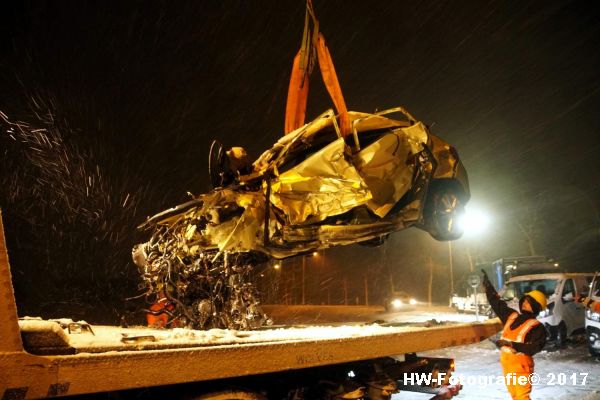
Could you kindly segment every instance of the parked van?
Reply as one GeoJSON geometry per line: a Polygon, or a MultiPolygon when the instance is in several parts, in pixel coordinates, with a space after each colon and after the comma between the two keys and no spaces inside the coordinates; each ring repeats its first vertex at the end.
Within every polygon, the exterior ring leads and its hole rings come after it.
{"type": "Polygon", "coordinates": [[[594,273],[545,273],[517,276],[512,277],[506,284],[500,292],[502,299],[506,301],[511,308],[518,310],[519,306],[519,299],[525,294],[533,290],[538,290],[546,294],[548,301],[547,309],[538,314],[538,320],[543,323],[547,330],[549,340],[554,341],[560,345],[564,344],[567,337],[578,331],[585,329],[585,306],[579,301],[589,294],[590,283],[594,277],[594,273]]]}
{"type": "Polygon", "coordinates": [[[587,309],[585,313],[585,322],[588,345],[590,353],[593,356],[600,357],[600,275],[596,275],[591,285],[590,298],[593,302],[590,308],[587,309]]]}

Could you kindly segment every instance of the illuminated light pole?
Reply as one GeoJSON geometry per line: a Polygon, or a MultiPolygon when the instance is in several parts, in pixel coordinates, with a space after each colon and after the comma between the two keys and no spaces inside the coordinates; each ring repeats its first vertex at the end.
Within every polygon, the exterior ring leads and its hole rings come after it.
{"type": "Polygon", "coordinates": [[[306,258],[304,255],[302,258],[302,273],[301,277],[302,281],[301,303],[303,305],[305,305],[305,272],[306,262],[306,258]]]}
{"type": "MultiPolygon", "coordinates": [[[[314,290],[310,290],[309,293],[312,293],[312,301],[317,303],[315,304],[320,304],[320,276],[319,265],[318,263],[322,260],[319,256],[319,252],[315,250],[312,254],[313,259],[314,258],[319,257],[319,258],[315,259],[311,264],[311,265],[315,266],[316,274],[316,279],[317,283],[316,288],[316,300],[315,299],[314,289],[314,285],[315,280],[313,279],[309,280],[314,284],[309,285],[314,290]]],[[[313,277],[314,271],[312,274],[311,272],[311,277],[313,277]]]]}
{"type": "Polygon", "coordinates": [[[368,275],[366,272],[364,275],[364,287],[365,305],[368,306],[369,306],[369,300],[368,281],[368,275]]]}
{"type": "Polygon", "coordinates": [[[449,261],[450,279],[450,283],[451,287],[450,290],[452,296],[454,293],[454,287],[453,268],[453,264],[452,245],[452,241],[448,241],[448,247],[449,261]]]}
{"type": "MultiPolygon", "coordinates": [[[[304,305],[306,304],[306,256],[302,256],[302,268],[301,275],[302,283],[301,281],[302,286],[301,297],[301,304],[304,305]]],[[[318,251],[314,251],[312,254],[312,257],[316,257],[319,255],[318,251]]]]}
{"type": "Polygon", "coordinates": [[[268,275],[271,277],[271,281],[268,287],[270,291],[277,281],[277,288],[274,292],[274,297],[270,300],[272,301],[276,300],[286,304],[288,295],[287,288],[287,282],[284,280],[282,280],[281,269],[281,261],[275,261],[271,260],[270,262],[274,272],[268,275]],[[283,297],[280,296],[283,291],[283,297]]]}

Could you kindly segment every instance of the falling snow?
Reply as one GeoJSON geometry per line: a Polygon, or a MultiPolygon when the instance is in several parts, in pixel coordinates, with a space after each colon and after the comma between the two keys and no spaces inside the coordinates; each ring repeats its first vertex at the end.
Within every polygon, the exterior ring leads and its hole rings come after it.
{"type": "MultiPolygon", "coordinates": [[[[186,194],[208,191],[207,150],[212,139],[245,147],[255,157],[281,135],[291,61],[298,48],[303,27],[304,1],[278,2],[232,2],[124,3],[14,2],[1,5],[0,18],[0,205],[3,209],[18,304],[23,313],[48,316],[64,310],[73,317],[97,321],[140,320],[140,302],[123,300],[140,294],[135,268],[129,259],[129,250],[136,241],[136,226],[148,216],[187,199],[186,194]]],[[[493,215],[490,230],[476,238],[466,237],[453,244],[455,275],[469,272],[469,259],[480,262],[533,252],[555,256],[573,268],[596,268],[600,260],[599,116],[600,86],[600,17],[592,2],[525,0],[509,4],[496,0],[478,2],[369,2],[315,1],[315,6],[350,110],[372,111],[402,104],[430,125],[434,133],[455,144],[470,175],[473,206],[485,206],[493,215]]],[[[309,303],[365,303],[363,279],[369,279],[371,302],[381,301],[390,281],[422,298],[427,291],[426,263],[433,261],[433,300],[445,304],[449,291],[447,247],[413,231],[393,235],[384,249],[354,247],[325,253],[318,272],[309,273],[309,303]]],[[[315,79],[309,100],[308,117],[313,117],[332,106],[322,85],[315,79]]],[[[285,302],[299,302],[297,273],[286,275],[287,289],[285,302]]]]}

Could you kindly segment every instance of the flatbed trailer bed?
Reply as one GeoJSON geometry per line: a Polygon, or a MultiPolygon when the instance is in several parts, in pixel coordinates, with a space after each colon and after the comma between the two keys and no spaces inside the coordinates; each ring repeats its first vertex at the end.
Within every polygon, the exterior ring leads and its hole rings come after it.
{"type": "Polygon", "coordinates": [[[0,320],[6,322],[0,325],[0,400],[39,398],[113,391],[238,377],[349,363],[479,342],[500,331],[499,320],[465,324],[399,327],[377,325],[272,329],[240,332],[223,330],[197,331],[182,329],[169,330],[144,328],[92,327],[67,321],[49,321],[34,319],[18,320],[1,217],[0,213],[0,320]]]}

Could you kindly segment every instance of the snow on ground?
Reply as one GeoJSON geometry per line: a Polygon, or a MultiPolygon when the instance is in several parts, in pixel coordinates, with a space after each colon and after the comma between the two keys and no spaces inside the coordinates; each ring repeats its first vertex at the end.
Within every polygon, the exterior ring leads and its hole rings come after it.
{"type": "MultiPolygon", "coordinates": [[[[557,350],[545,350],[535,356],[535,371],[541,379],[540,383],[534,386],[531,396],[533,400],[561,399],[566,400],[600,400],[600,361],[590,357],[584,338],[580,337],[571,341],[565,349],[557,350]],[[584,386],[583,381],[584,374],[588,374],[584,386]]],[[[454,358],[456,362],[456,374],[464,379],[464,385],[457,399],[497,400],[511,399],[503,383],[492,382],[487,384],[481,380],[489,376],[501,376],[502,372],[499,360],[500,355],[494,344],[489,339],[481,343],[420,353],[421,356],[444,357],[454,358]]],[[[336,307],[331,306],[330,310],[320,308],[315,317],[321,324],[328,320],[341,321],[383,321],[394,324],[424,323],[433,320],[459,322],[472,322],[478,318],[473,314],[459,314],[446,307],[415,307],[392,313],[384,313],[382,308],[370,307],[336,307]]],[[[310,315],[316,311],[309,306],[298,306],[286,309],[291,320],[310,323],[310,315]]],[[[429,400],[433,395],[410,392],[404,392],[394,396],[393,400],[429,400]]],[[[284,311],[274,310],[279,317],[276,322],[281,323],[292,322],[286,320],[284,311]]],[[[478,317],[480,321],[486,318],[478,317]]]]}
{"type": "MultiPolygon", "coordinates": [[[[267,305],[262,307],[268,315],[272,317],[276,325],[321,325],[326,324],[383,322],[394,323],[423,323],[431,320],[455,322],[472,322],[477,320],[475,314],[458,314],[449,307],[439,306],[430,307],[422,306],[408,306],[396,312],[385,312],[383,306],[331,306],[297,305],[290,306],[280,305],[267,305]]],[[[479,317],[480,321],[487,318],[479,317]]]]}
{"type": "MultiPolygon", "coordinates": [[[[532,400],[552,399],[577,400],[600,400],[600,361],[590,357],[584,337],[576,337],[568,344],[567,348],[558,350],[545,350],[534,356],[535,364],[535,372],[540,376],[540,383],[534,386],[531,396],[532,400]],[[584,386],[583,381],[585,374],[588,374],[584,386]]],[[[456,375],[463,379],[463,387],[457,399],[498,400],[511,399],[503,383],[497,383],[495,378],[503,375],[499,360],[500,355],[495,345],[489,339],[480,343],[471,345],[418,353],[422,356],[443,357],[454,358],[456,363],[456,375]]],[[[458,314],[442,307],[430,309],[424,308],[386,315],[386,320],[392,322],[422,322],[434,319],[440,321],[468,322],[485,319],[471,314],[458,314]]],[[[414,399],[430,399],[432,395],[406,392],[394,396],[393,400],[414,399]]]]}
{"type": "Polygon", "coordinates": [[[460,314],[453,311],[446,307],[439,307],[423,308],[419,307],[414,309],[410,309],[403,312],[389,313],[385,314],[383,319],[387,322],[394,323],[421,323],[435,320],[441,322],[468,322],[483,321],[488,319],[487,317],[477,316],[474,314],[460,314]]]}
{"type": "MultiPolygon", "coordinates": [[[[561,399],[566,400],[600,400],[600,362],[590,357],[586,344],[582,337],[569,343],[568,347],[557,351],[545,350],[535,356],[535,371],[541,378],[540,384],[534,386],[531,396],[533,400],[561,399]],[[587,373],[587,380],[583,386],[583,375],[587,373]],[[559,384],[561,379],[567,380],[563,385],[559,384]]],[[[295,322],[310,323],[316,321],[323,324],[327,321],[378,321],[400,325],[414,323],[418,324],[431,321],[466,322],[487,319],[473,314],[459,314],[447,307],[428,307],[418,306],[391,313],[383,313],[383,308],[371,307],[352,307],[332,306],[328,308],[308,306],[293,306],[280,310],[276,308],[269,310],[276,316],[275,321],[282,324],[295,322]]],[[[504,384],[495,382],[478,384],[478,380],[482,380],[488,376],[501,376],[502,372],[499,360],[500,355],[494,344],[488,339],[481,343],[420,353],[421,356],[443,357],[454,358],[456,363],[456,374],[464,379],[464,385],[457,399],[497,400],[511,399],[504,384]]],[[[403,392],[394,396],[393,400],[429,400],[433,395],[410,392],[403,392]]]]}
{"type": "MultiPolygon", "coordinates": [[[[541,379],[540,384],[534,386],[531,396],[533,400],[552,399],[577,400],[581,399],[590,400],[600,399],[600,362],[590,357],[585,343],[581,339],[576,342],[570,343],[567,348],[555,351],[546,350],[534,356],[535,364],[535,371],[541,379]],[[583,381],[584,374],[588,374],[584,386],[583,381]],[[564,384],[560,384],[564,378],[564,384]]],[[[510,398],[504,385],[494,382],[488,384],[484,380],[488,376],[501,376],[502,372],[499,360],[499,352],[491,341],[487,340],[477,344],[427,352],[419,353],[420,356],[454,357],[456,364],[455,374],[463,378],[463,387],[457,399],[497,400],[510,398]]],[[[406,392],[394,396],[393,400],[414,399],[429,399],[431,395],[406,392]]]]}

